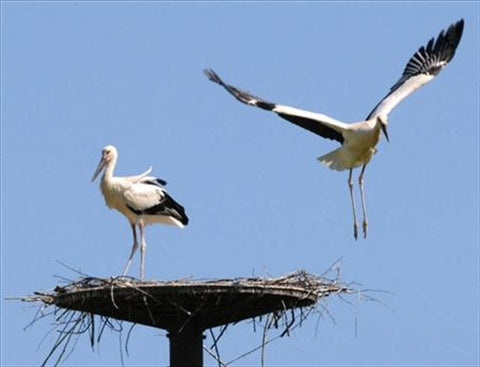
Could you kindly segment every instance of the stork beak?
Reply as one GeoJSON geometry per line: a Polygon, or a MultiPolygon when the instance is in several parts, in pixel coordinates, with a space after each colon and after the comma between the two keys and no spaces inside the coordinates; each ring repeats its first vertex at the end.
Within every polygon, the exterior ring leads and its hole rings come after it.
{"type": "Polygon", "coordinates": [[[104,168],[106,164],[106,162],[104,158],[102,157],[91,180],[93,182],[96,178],[102,171],[104,168]]]}
{"type": "Polygon", "coordinates": [[[386,138],[387,142],[389,142],[389,138],[387,130],[387,125],[383,123],[381,123],[381,128],[386,138]]]}

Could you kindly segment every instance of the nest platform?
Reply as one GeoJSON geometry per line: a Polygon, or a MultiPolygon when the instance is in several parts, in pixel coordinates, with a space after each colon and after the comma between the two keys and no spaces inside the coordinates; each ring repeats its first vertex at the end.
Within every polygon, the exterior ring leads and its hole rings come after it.
{"type": "Polygon", "coordinates": [[[170,342],[170,367],[199,367],[203,365],[203,333],[206,329],[272,314],[279,318],[290,310],[314,307],[320,299],[336,293],[350,293],[349,288],[335,281],[327,280],[301,270],[294,273],[275,278],[246,278],[203,280],[184,279],[171,281],[141,281],[126,277],[104,279],[91,277],[86,277],[63,286],[57,286],[53,292],[37,292],[28,300],[41,301],[47,305],[54,305],[59,308],[80,312],[83,315],[97,315],[168,330],[170,342]]]}

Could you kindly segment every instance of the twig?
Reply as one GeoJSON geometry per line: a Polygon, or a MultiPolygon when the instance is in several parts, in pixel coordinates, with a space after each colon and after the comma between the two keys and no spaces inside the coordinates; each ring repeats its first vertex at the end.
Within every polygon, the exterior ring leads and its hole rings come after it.
{"type": "Polygon", "coordinates": [[[215,359],[219,364],[220,367],[228,367],[228,364],[226,364],[219,359],[215,353],[214,353],[208,348],[204,346],[203,345],[203,350],[204,350],[208,353],[209,353],[211,357],[215,359]]]}

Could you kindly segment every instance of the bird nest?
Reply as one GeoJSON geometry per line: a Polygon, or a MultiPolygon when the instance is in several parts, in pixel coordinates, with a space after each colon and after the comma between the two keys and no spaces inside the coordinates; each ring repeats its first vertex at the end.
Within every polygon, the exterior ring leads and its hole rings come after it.
{"type": "Polygon", "coordinates": [[[335,294],[347,294],[355,292],[348,286],[340,283],[338,279],[330,280],[301,270],[281,277],[258,277],[206,280],[183,279],[170,281],[141,281],[127,277],[102,278],[84,277],[60,286],[49,292],[35,292],[34,295],[22,298],[23,301],[40,302],[44,305],[33,322],[45,316],[44,309],[50,306],[55,306],[54,313],[59,336],[44,364],[57,352],[57,363],[64,358],[71,336],[89,333],[92,347],[99,342],[105,327],[122,330],[122,321],[128,321],[134,324],[142,324],[164,329],[174,333],[182,332],[185,328],[194,328],[201,331],[209,329],[214,342],[206,351],[219,360],[217,343],[227,326],[246,319],[253,319],[254,326],[261,324],[264,331],[264,343],[266,332],[271,329],[281,329],[278,337],[282,337],[301,324],[317,307],[322,299],[335,294]],[[221,326],[220,331],[216,337],[212,329],[221,326]],[[95,315],[101,319],[95,328],[95,315]]]}

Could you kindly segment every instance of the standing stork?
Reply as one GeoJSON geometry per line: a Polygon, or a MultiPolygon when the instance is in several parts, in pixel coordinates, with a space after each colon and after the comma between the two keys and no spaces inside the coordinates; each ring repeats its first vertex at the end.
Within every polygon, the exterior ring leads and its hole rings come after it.
{"type": "Polygon", "coordinates": [[[92,182],[103,171],[100,187],[107,206],[117,210],[127,218],[131,226],[133,235],[133,243],[130,255],[122,275],[125,277],[138,246],[136,227],[138,226],[140,237],[141,262],[140,273],[141,280],[144,280],[144,266],[146,246],[144,231],[144,226],[148,224],[161,223],[183,227],[189,223],[183,207],[174,200],[163,188],[167,183],[163,180],[149,175],[151,168],[138,176],[118,177],[113,176],[118,156],[117,150],[112,144],[103,148],[101,158],[93,177],[92,182]]]}
{"type": "Polygon", "coordinates": [[[340,143],[341,147],[317,158],[329,168],[336,170],[349,170],[348,183],[353,213],[354,229],[354,239],[358,238],[358,228],[353,190],[352,172],[354,168],[362,167],[358,178],[360,190],[363,215],[363,234],[366,239],[368,225],[363,184],[365,168],[377,150],[376,148],[382,130],[388,142],[387,125],[387,117],[391,110],[405,98],[419,88],[430,81],[445,67],[453,57],[462,35],[464,24],[463,18],[449,27],[446,31],[441,31],[436,40],[432,38],[426,45],[419,48],[409,60],[400,78],[391,88],[389,92],[374,108],[363,121],[348,124],[325,115],[267,101],[226,83],[211,69],[204,70],[205,75],[212,81],[222,86],[240,102],[273,112],[292,123],[310,131],[324,138],[334,140],[340,143]]]}

